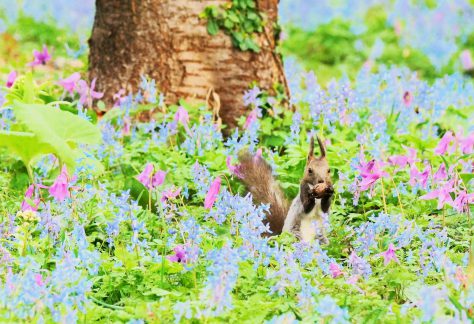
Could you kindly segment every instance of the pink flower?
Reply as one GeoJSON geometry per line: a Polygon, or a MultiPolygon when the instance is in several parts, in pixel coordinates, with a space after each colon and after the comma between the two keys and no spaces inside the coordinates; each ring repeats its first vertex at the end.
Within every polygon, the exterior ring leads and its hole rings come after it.
{"type": "Polygon", "coordinates": [[[374,161],[376,160],[372,160],[367,163],[362,162],[359,167],[360,173],[362,180],[359,184],[360,190],[363,191],[367,190],[373,187],[376,181],[381,178],[389,175],[386,172],[381,170],[380,167],[383,166],[383,163],[374,161]]]}
{"type": "Polygon", "coordinates": [[[179,106],[177,111],[174,117],[174,120],[182,124],[186,127],[188,126],[189,120],[189,115],[187,111],[184,107],[180,106],[179,106]]]}
{"type": "Polygon", "coordinates": [[[405,105],[406,106],[410,106],[410,104],[411,104],[413,100],[413,96],[412,96],[411,92],[407,91],[406,90],[403,96],[403,101],[405,105]]]}
{"type": "Polygon", "coordinates": [[[171,188],[162,192],[162,195],[161,202],[164,202],[168,200],[176,198],[180,193],[181,192],[181,188],[176,188],[178,189],[174,190],[171,188]]]}
{"type": "Polygon", "coordinates": [[[360,277],[360,276],[356,274],[351,276],[346,280],[346,283],[353,285],[355,285],[358,281],[360,277]]]}
{"type": "Polygon", "coordinates": [[[474,133],[472,133],[466,137],[458,136],[456,138],[461,151],[464,154],[470,154],[474,152],[474,133]]]}
{"type": "Polygon", "coordinates": [[[204,204],[204,208],[211,209],[217,197],[220,190],[221,185],[221,181],[220,177],[217,177],[212,183],[208,192],[205,198],[204,204]]]}
{"type": "Polygon", "coordinates": [[[98,99],[102,98],[104,94],[101,92],[97,92],[94,90],[96,81],[96,78],[94,78],[91,83],[90,88],[87,84],[87,82],[83,80],[79,80],[77,84],[77,91],[80,95],[80,99],[79,100],[82,105],[84,105],[87,103],[88,107],[91,107],[94,99],[98,99]]]}
{"type": "Polygon", "coordinates": [[[388,162],[393,166],[398,166],[397,170],[394,171],[397,172],[401,169],[407,166],[409,159],[409,157],[402,155],[396,155],[388,158],[388,162]]]}
{"type": "Polygon", "coordinates": [[[43,279],[41,274],[35,274],[34,278],[35,282],[38,286],[43,286],[44,284],[43,279]]]}
{"type": "Polygon", "coordinates": [[[21,207],[21,211],[26,211],[30,210],[33,211],[37,211],[39,206],[40,200],[39,198],[35,198],[33,201],[33,205],[32,206],[28,200],[32,201],[31,200],[31,199],[33,196],[35,186],[34,185],[30,185],[27,189],[27,190],[24,196],[25,198],[22,202],[21,207]]]}
{"type": "MultiPolygon", "coordinates": [[[[63,201],[66,197],[70,197],[69,186],[69,179],[67,169],[65,165],[63,165],[60,175],[58,176],[53,184],[49,189],[49,192],[51,196],[52,196],[59,201],[63,201]]],[[[71,179],[73,181],[74,179],[75,178],[71,179]]]]}
{"type": "Polygon", "coordinates": [[[131,131],[131,121],[129,117],[124,117],[123,120],[122,134],[125,136],[129,136],[131,131]]]}
{"type": "Polygon", "coordinates": [[[262,148],[259,148],[256,153],[254,157],[254,161],[256,162],[260,159],[262,158],[262,148]]]}
{"type": "Polygon", "coordinates": [[[154,175],[152,179],[152,183],[151,183],[153,187],[156,187],[162,185],[166,176],[167,172],[160,170],[158,170],[154,175]]]}
{"type": "Polygon", "coordinates": [[[51,58],[51,57],[46,46],[47,45],[43,45],[43,48],[41,52],[34,50],[33,54],[34,56],[34,60],[30,63],[29,64],[30,66],[45,65],[51,58]]]}
{"type": "Polygon", "coordinates": [[[113,95],[113,99],[115,100],[114,105],[115,106],[119,106],[124,102],[126,98],[125,93],[125,89],[121,88],[118,92],[113,95]]]}
{"type": "Polygon", "coordinates": [[[76,87],[76,83],[80,80],[81,76],[80,73],[76,72],[65,79],[60,80],[58,83],[72,96],[76,87]]]}
{"type": "Polygon", "coordinates": [[[425,200],[438,199],[438,202],[437,209],[442,209],[445,204],[453,206],[453,201],[451,195],[449,193],[454,191],[453,184],[453,180],[447,182],[444,186],[439,189],[434,190],[420,197],[420,199],[425,200]]]}
{"type": "Polygon", "coordinates": [[[146,187],[150,190],[153,186],[152,185],[152,176],[154,169],[154,167],[152,163],[147,163],[144,169],[136,178],[139,181],[146,187]]]}
{"type": "Polygon", "coordinates": [[[474,203],[474,193],[470,194],[469,194],[464,190],[458,194],[452,205],[459,213],[467,212],[469,208],[469,204],[474,203]]]}
{"type": "Polygon", "coordinates": [[[447,178],[447,176],[446,167],[444,163],[442,163],[439,168],[437,172],[434,174],[433,179],[434,180],[443,180],[447,178]]]}
{"type": "Polygon", "coordinates": [[[244,129],[247,129],[253,122],[257,120],[257,115],[258,113],[257,108],[253,110],[252,110],[247,117],[244,125],[244,129]]]}
{"type": "Polygon", "coordinates": [[[17,76],[17,72],[16,71],[12,71],[8,74],[7,79],[6,86],[7,88],[11,88],[14,84],[16,80],[17,76]]]}
{"type": "Polygon", "coordinates": [[[238,177],[238,178],[242,178],[242,176],[239,171],[240,165],[232,165],[231,163],[232,157],[230,156],[229,155],[226,159],[226,165],[231,173],[238,177]]]}
{"type": "Polygon", "coordinates": [[[417,185],[415,184],[420,183],[423,188],[425,188],[430,175],[431,167],[427,164],[424,171],[420,173],[417,168],[416,165],[413,164],[410,170],[410,179],[409,184],[412,186],[417,185]]]}
{"type": "Polygon", "coordinates": [[[443,155],[447,151],[449,146],[451,142],[454,138],[453,134],[451,131],[447,131],[449,132],[446,132],[438,144],[434,151],[436,155],[443,155]]]}
{"type": "Polygon", "coordinates": [[[167,256],[167,259],[172,262],[181,263],[186,263],[188,262],[188,258],[186,252],[185,246],[181,245],[178,245],[173,249],[174,253],[175,254],[167,256]]]}
{"type": "Polygon", "coordinates": [[[474,68],[473,60],[471,54],[471,52],[467,49],[465,50],[463,50],[460,54],[460,59],[462,67],[465,71],[468,71],[474,68]]]}
{"type": "Polygon", "coordinates": [[[338,264],[333,262],[329,266],[329,271],[330,271],[333,278],[336,278],[342,275],[343,275],[343,273],[340,268],[338,264]]]}
{"type": "Polygon", "coordinates": [[[385,266],[393,260],[394,262],[399,263],[399,261],[395,253],[395,251],[398,249],[391,243],[388,248],[385,252],[378,254],[384,258],[384,264],[385,266]]]}

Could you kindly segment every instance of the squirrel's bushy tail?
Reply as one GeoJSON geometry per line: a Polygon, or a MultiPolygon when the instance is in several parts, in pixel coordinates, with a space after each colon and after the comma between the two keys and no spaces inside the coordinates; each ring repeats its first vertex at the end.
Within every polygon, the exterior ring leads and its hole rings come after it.
{"type": "Polygon", "coordinates": [[[288,203],[279,185],[273,176],[271,166],[262,158],[258,156],[254,156],[247,152],[238,155],[240,163],[239,168],[239,174],[248,191],[252,194],[254,202],[259,203],[270,204],[270,209],[267,218],[271,232],[274,235],[281,233],[288,210],[288,203]]]}

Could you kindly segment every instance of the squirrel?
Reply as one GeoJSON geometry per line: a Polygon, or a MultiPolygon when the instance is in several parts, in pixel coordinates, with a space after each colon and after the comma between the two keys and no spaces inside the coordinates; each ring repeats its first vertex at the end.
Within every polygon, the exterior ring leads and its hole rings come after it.
{"type": "Polygon", "coordinates": [[[294,198],[291,204],[288,203],[282,190],[273,176],[271,166],[259,155],[254,156],[248,152],[239,155],[239,175],[247,190],[251,193],[255,203],[262,203],[270,205],[266,221],[269,226],[272,235],[278,235],[284,231],[293,233],[298,239],[307,242],[318,239],[321,244],[328,244],[322,225],[322,215],[329,212],[334,189],[332,184],[329,164],[326,157],[326,149],[319,136],[317,138],[321,154],[318,158],[314,154],[314,137],[311,137],[309,151],[306,162],[304,174],[300,184],[298,195],[294,198]]]}

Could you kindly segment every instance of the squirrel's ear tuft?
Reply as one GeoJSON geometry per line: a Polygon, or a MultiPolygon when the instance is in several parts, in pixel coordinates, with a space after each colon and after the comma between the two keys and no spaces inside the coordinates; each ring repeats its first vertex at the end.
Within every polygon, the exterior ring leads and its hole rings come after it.
{"type": "Polygon", "coordinates": [[[307,160],[310,161],[314,156],[314,138],[313,135],[310,139],[310,144],[307,160]]]}
{"type": "Polygon", "coordinates": [[[324,145],[319,136],[317,136],[318,143],[320,148],[321,154],[321,158],[324,158],[326,155],[326,149],[324,145]]]}

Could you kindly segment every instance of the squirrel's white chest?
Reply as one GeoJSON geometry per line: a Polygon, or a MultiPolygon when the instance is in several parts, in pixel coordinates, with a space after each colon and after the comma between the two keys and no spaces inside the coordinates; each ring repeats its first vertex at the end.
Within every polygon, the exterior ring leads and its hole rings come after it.
{"type": "Polygon", "coordinates": [[[300,225],[300,232],[302,241],[306,242],[310,242],[315,239],[316,235],[320,231],[322,230],[322,214],[321,203],[320,199],[316,199],[316,203],[314,207],[309,214],[303,214],[300,225]]]}

